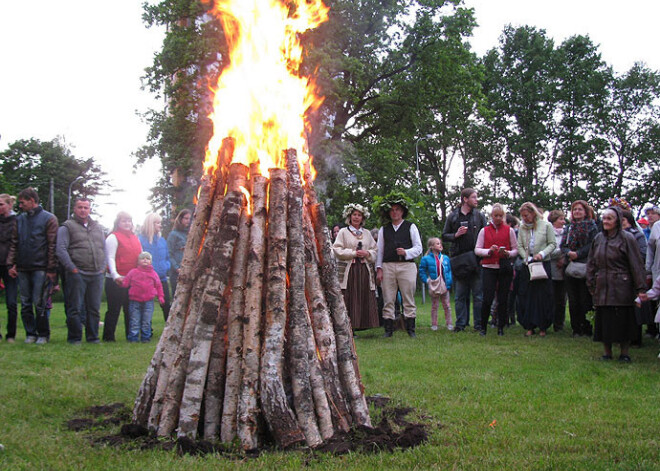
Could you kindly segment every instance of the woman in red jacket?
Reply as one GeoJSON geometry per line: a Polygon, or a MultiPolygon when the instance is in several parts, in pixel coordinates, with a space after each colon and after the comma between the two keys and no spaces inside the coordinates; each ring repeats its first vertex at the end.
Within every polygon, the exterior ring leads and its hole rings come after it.
{"type": "Polygon", "coordinates": [[[129,271],[137,267],[138,257],[142,250],[139,239],[133,232],[132,216],[125,212],[119,212],[115,220],[113,231],[106,239],[105,248],[108,273],[106,277],[105,287],[108,309],[105,316],[104,322],[103,341],[115,342],[115,331],[121,309],[123,308],[126,338],[128,338],[129,330],[129,306],[128,289],[122,286],[123,279],[129,271]]]}

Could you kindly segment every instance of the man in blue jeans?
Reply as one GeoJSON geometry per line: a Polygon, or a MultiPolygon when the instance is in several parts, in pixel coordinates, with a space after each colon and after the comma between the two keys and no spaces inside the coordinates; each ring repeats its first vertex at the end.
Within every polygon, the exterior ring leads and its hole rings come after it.
{"type": "Polygon", "coordinates": [[[55,248],[58,224],[57,218],[52,214],[44,210],[39,204],[39,198],[37,192],[32,188],[23,189],[18,195],[19,205],[22,212],[17,219],[16,229],[11,242],[7,260],[9,268],[9,276],[18,277],[21,302],[21,315],[26,334],[25,343],[47,344],[50,337],[50,328],[44,300],[44,290],[56,282],[57,276],[56,272],[57,264],[55,253],[55,248]]]}
{"type": "Polygon", "coordinates": [[[85,323],[85,335],[87,343],[99,343],[100,306],[104,280],[105,258],[104,242],[105,238],[102,227],[90,217],[91,208],[90,201],[85,198],[77,198],[74,204],[74,215],[64,223],[58,230],[56,252],[65,272],[65,281],[64,290],[67,303],[67,323],[68,333],[67,340],[70,344],[77,345],[82,343],[82,324],[85,323]]]}
{"type": "MultiPolygon", "coordinates": [[[[442,235],[443,241],[451,243],[451,256],[455,257],[468,252],[474,252],[478,233],[486,225],[486,218],[478,209],[478,196],[476,190],[470,188],[466,188],[461,191],[461,205],[449,214],[442,235]]],[[[455,305],[456,317],[455,332],[464,331],[469,321],[468,307],[471,293],[473,298],[473,314],[475,331],[481,331],[481,322],[480,318],[482,299],[481,269],[474,258],[476,265],[473,272],[466,277],[462,277],[454,271],[453,275],[455,290],[455,305]]]]}

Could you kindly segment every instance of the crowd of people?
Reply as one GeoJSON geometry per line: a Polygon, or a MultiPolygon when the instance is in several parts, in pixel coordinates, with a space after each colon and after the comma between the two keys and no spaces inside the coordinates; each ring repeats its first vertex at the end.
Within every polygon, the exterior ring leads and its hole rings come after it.
{"type": "Polygon", "coordinates": [[[152,337],[152,318],[154,310],[154,299],[158,299],[166,322],[170,306],[170,280],[174,291],[191,217],[191,210],[180,211],[167,240],[161,235],[162,219],[157,213],[147,215],[137,234],[130,214],[119,211],[109,234],[91,216],[91,202],[86,197],[74,200],[73,215],[60,226],[56,217],[41,206],[37,192],[32,188],[25,188],[16,197],[6,194],[0,194],[0,278],[4,286],[7,311],[6,341],[12,344],[16,340],[19,292],[21,318],[25,332],[25,343],[43,345],[50,341],[50,311],[52,294],[63,287],[68,343],[75,345],[82,344],[83,338],[87,343],[114,342],[116,328],[123,309],[126,340],[130,342],[149,342],[152,337]],[[104,288],[107,301],[107,310],[102,323],[100,309],[104,288]],[[17,215],[13,210],[17,198],[21,212],[17,215]]]}
{"type": "Polygon", "coordinates": [[[393,337],[397,307],[402,315],[403,327],[412,338],[416,336],[416,308],[414,295],[418,276],[427,289],[431,300],[431,330],[438,330],[438,311],[441,303],[444,308],[446,329],[462,333],[470,324],[470,311],[474,330],[486,337],[490,318],[499,336],[504,335],[505,327],[519,322],[527,336],[546,336],[551,326],[555,332],[565,329],[567,304],[573,337],[590,337],[603,344],[602,360],[611,360],[613,345],[620,344],[619,361],[630,362],[629,347],[642,344],[642,326],[647,325],[646,336],[656,338],[660,313],[655,302],[660,296],[660,251],[656,250],[660,236],[660,207],[650,206],[642,219],[636,220],[628,203],[620,198],[612,198],[600,218],[586,200],[578,200],[571,203],[569,217],[561,210],[550,210],[547,215],[533,203],[527,201],[518,208],[520,220],[507,213],[501,204],[493,204],[488,219],[479,209],[478,193],[468,187],[461,192],[461,204],[447,216],[442,236],[428,238],[428,253],[421,258],[418,271],[414,260],[423,253],[418,227],[406,220],[408,209],[405,199],[385,199],[382,216],[386,222],[371,238],[363,226],[370,212],[358,203],[345,206],[346,227],[335,225],[332,230],[344,295],[354,331],[383,326],[385,337],[393,337]],[[455,322],[451,311],[450,294],[454,289],[455,322]],[[443,242],[451,244],[449,256],[443,254],[443,242]],[[380,317],[374,314],[374,304],[382,306],[380,317]],[[594,325],[587,317],[594,310],[594,325]]]}
{"type": "MultiPolygon", "coordinates": [[[[448,215],[441,236],[428,238],[425,256],[418,227],[407,219],[409,212],[406,197],[392,192],[379,207],[385,225],[369,232],[364,226],[371,213],[362,204],[347,204],[343,211],[344,227],[336,225],[331,230],[341,289],[354,331],[384,326],[384,337],[392,337],[398,321],[410,337],[416,337],[416,292],[418,276],[426,287],[431,300],[431,330],[439,330],[438,311],[442,303],[446,329],[463,333],[470,325],[470,312],[474,329],[485,337],[490,323],[500,336],[517,320],[527,336],[546,336],[551,327],[556,331],[564,330],[567,304],[573,337],[586,336],[603,343],[603,360],[613,359],[613,345],[620,344],[619,361],[630,362],[629,347],[642,342],[642,326],[647,325],[646,336],[656,337],[660,311],[656,313],[656,301],[660,295],[659,207],[648,207],[644,217],[636,221],[626,200],[615,197],[599,216],[585,200],[571,203],[568,223],[563,210],[542,211],[529,201],[519,207],[520,220],[507,213],[501,204],[493,204],[488,218],[479,209],[479,199],[476,190],[467,188],[461,191],[459,206],[448,215]],[[456,317],[452,314],[450,296],[453,289],[456,317]],[[590,310],[595,312],[593,326],[587,317],[590,310]],[[443,243],[450,244],[449,256],[445,253],[443,243]]],[[[25,332],[25,343],[46,344],[50,338],[49,312],[52,294],[63,286],[68,343],[87,343],[112,342],[123,309],[125,337],[128,342],[150,342],[155,298],[159,301],[166,322],[169,314],[171,293],[176,291],[177,280],[192,214],[190,210],[180,211],[166,240],[162,233],[162,217],[149,213],[136,233],[131,214],[119,211],[109,234],[91,216],[91,202],[85,198],[75,199],[72,216],[60,226],[55,216],[43,209],[36,191],[29,187],[18,194],[19,215],[14,212],[16,197],[0,194],[0,279],[4,286],[7,311],[6,342],[16,340],[19,292],[21,318],[25,332]],[[101,298],[105,289],[107,310],[101,323],[101,298]]]]}

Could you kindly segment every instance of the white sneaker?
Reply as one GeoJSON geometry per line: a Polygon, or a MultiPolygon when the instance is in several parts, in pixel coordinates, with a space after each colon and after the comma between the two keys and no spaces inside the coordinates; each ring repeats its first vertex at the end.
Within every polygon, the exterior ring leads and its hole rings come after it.
{"type": "Polygon", "coordinates": [[[43,345],[48,343],[48,338],[46,337],[38,337],[38,338],[35,343],[37,345],[43,345]]]}
{"type": "Polygon", "coordinates": [[[448,324],[450,325],[447,325],[447,329],[450,331],[453,331],[454,330],[454,326],[452,324],[448,324]]]}
{"type": "Polygon", "coordinates": [[[431,325],[431,329],[432,331],[436,331],[438,330],[438,326],[437,325],[433,325],[432,327],[431,325]]]}
{"type": "Polygon", "coordinates": [[[37,341],[37,337],[35,336],[27,336],[24,342],[24,343],[29,344],[35,343],[37,341]]]}

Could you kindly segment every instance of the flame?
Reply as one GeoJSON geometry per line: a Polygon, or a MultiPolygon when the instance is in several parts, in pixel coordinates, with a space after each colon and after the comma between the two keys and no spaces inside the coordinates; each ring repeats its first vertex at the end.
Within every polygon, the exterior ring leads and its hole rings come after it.
{"type": "Polygon", "coordinates": [[[310,126],[305,117],[307,112],[318,108],[324,100],[317,95],[315,85],[309,78],[300,76],[299,71],[302,60],[302,49],[299,39],[300,34],[316,27],[328,19],[328,9],[321,0],[287,0],[285,6],[282,0],[216,0],[212,13],[221,20],[229,48],[229,64],[222,73],[214,89],[213,111],[210,116],[214,127],[213,136],[207,146],[205,167],[206,171],[215,166],[215,160],[224,137],[235,138],[234,161],[247,165],[258,161],[263,171],[285,165],[281,160],[282,151],[291,148],[296,149],[301,165],[309,160],[306,136],[310,126]]]}
{"type": "Polygon", "coordinates": [[[251,195],[247,188],[243,187],[245,186],[240,186],[239,189],[242,192],[246,198],[247,202],[246,207],[248,216],[249,215],[251,215],[251,195]]]}

